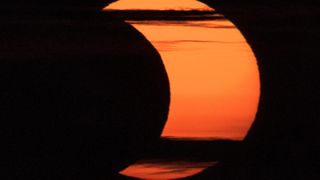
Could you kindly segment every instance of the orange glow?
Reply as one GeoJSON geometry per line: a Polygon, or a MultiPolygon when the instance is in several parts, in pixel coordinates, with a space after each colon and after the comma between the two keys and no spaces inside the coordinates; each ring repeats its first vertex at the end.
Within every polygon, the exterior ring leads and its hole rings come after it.
{"type": "Polygon", "coordinates": [[[214,162],[198,162],[176,161],[172,162],[162,161],[139,161],[120,172],[120,174],[129,175],[132,177],[151,180],[165,180],[183,178],[199,173],[205,169],[211,166],[217,164],[214,162]]]}
{"type": "Polygon", "coordinates": [[[212,8],[210,8],[206,5],[202,3],[195,0],[121,0],[113,3],[106,7],[105,9],[110,10],[192,10],[212,10],[212,8]]]}
{"type": "Polygon", "coordinates": [[[180,137],[215,138],[227,138],[240,140],[244,138],[254,119],[257,108],[260,90],[259,89],[259,75],[256,60],[249,46],[241,34],[230,21],[193,21],[181,23],[163,23],[140,24],[135,22],[131,22],[135,28],[142,32],[145,36],[155,47],[159,52],[164,62],[169,77],[171,89],[171,102],[168,121],[164,130],[162,136],[180,137]]]}
{"type": "MultiPolygon", "coordinates": [[[[217,138],[238,140],[242,140],[245,136],[255,118],[260,94],[260,83],[257,63],[254,54],[244,38],[237,28],[229,20],[216,20],[170,21],[159,20],[155,21],[126,21],[131,24],[146,37],[159,52],[165,65],[170,80],[171,102],[168,120],[162,134],[163,137],[187,138],[217,138]]],[[[105,10],[112,10],[135,9],[138,7],[141,9],[150,9],[157,8],[157,10],[168,9],[173,8],[186,10],[193,9],[207,9],[214,10],[203,4],[194,0],[121,0],[110,5],[105,10]]]]}

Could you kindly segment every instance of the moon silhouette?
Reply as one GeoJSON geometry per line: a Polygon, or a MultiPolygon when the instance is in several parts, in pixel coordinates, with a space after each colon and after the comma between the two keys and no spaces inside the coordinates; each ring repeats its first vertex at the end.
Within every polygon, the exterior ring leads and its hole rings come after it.
{"type": "Polygon", "coordinates": [[[0,129],[3,154],[1,158],[4,171],[8,173],[8,179],[76,179],[80,179],[104,177],[117,172],[140,157],[141,153],[159,139],[167,117],[169,102],[169,85],[164,66],[158,53],[146,39],[136,30],[128,24],[110,17],[97,9],[92,11],[87,9],[90,4],[98,1],[83,0],[77,1],[67,0],[65,7],[50,6],[51,4],[62,5],[63,1],[50,2],[42,7],[46,1],[38,4],[38,0],[31,0],[29,6],[33,11],[27,8],[22,11],[16,6],[9,7],[8,14],[5,10],[1,16],[0,71],[0,120],[1,124],[0,129]],[[83,4],[80,7],[73,7],[71,2],[83,4]]]}
{"type": "Polygon", "coordinates": [[[163,137],[186,138],[218,138],[240,140],[244,139],[254,119],[257,110],[260,92],[260,83],[257,62],[251,49],[244,38],[235,26],[221,15],[217,14],[214,9],[200,2],[193,0],[180,1],[166,0],[138,0],[134,1],[126,0],[121,0],[110,4],[104,9],[124,19],[144,35],[159,52],[164,63],[169,77],[171,94],[171,100],[168,120],[162,134],[163,137]]]}

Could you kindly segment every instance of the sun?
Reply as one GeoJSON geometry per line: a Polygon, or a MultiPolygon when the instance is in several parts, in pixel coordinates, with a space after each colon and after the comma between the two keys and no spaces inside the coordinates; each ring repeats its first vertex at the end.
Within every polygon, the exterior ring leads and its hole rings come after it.
{"type": "MultiPolygon", "coordinates": [[[[224,18],[218,20],[212,19],[198,20],[204,14],[200,13],[196,20],[185,20],[179,16],[177,20],[170,21],[162,20],[131,20],[126,22],[130,24],[143,34],[156,49],[159,53],[165,66],[170,81],[171,101],[168,119],[161,137],[172,138],[205,138],[243,140],[255,118],[258,106],[260,94],[260,82],[257,61],[253,52],[248,43],[233,23],[224,18]]],[[[194,0],[120,0],[105,8],[107,10],[114,10],[125,13],[132,10],[144,12],[144,16],[152,16],[151,12],[144,10],[154,10],[161,11],[165,14],[168,10],[183,11],[186,15],[189,11],[200,10],[210,11],[213,15],[215,10],[202,3],[194,0]]],[[[190,16],[194,17],[193,13],[190,16]]]]}

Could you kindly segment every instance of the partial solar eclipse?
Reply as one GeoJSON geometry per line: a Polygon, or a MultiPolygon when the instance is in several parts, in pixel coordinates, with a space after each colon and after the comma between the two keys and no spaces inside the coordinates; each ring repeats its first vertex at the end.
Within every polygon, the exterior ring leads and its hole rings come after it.
{"type": "Polygon", "coordinates": [[[209,138],[241,140],[245,137],[254,120],[258,105],[260,93],[260,82],[257,61],[250,47],[238,29],[229,21],[215,12],[215,10],[202,3],[195,0],[120,0],[109,5],[103,10],[120,12],[124,14],[128,12],[145,12],[145,19],[141,18],[135,20],[133,16],[126,21],[133,26],[144,35],[159,52],[164,63],[170,82],[171,100],[168,120],[161,137],[186,138],[209,138]],[[153,19],[152,14],[170,15],[170,19],[153,19]]]}

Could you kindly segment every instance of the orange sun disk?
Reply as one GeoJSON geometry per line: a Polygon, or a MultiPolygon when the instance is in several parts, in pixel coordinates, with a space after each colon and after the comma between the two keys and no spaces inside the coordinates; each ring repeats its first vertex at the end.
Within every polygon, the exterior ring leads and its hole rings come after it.
{"type": "MultiPolygon", "coordinates": [[[[159,52],[164,63],[169,77],[171,92],[171,101],[169,115],[167,123],[162,133],[162,137],[188,138],[217,138],[238,140],[242,140],[245,136],[255,118],[260,94],[260,82],[258,68],[256,59],[250,47],[238,29],[229,21],[225,19],[223,20],[181,21],[150,21],[146,24],[141,21],[127,21],[143,34],[159,52]]],[[[206,10],[215,11],[213,9],[200,2],[193,0],[122,0],[111,4],[104,10],[181,10],[185,11],[192,10],[206,10]]]]}

